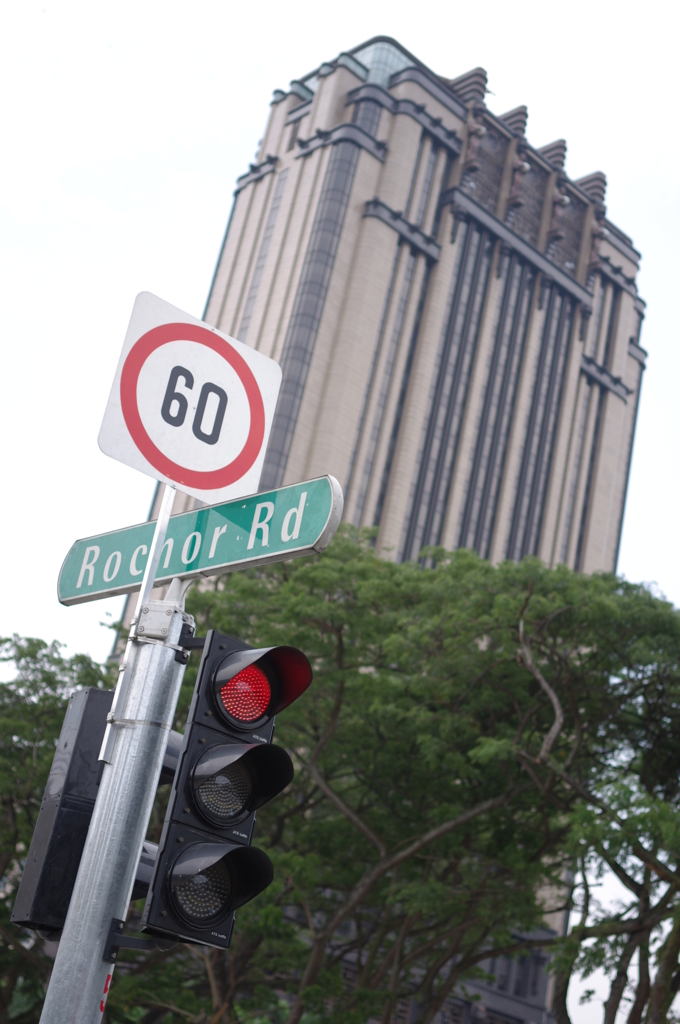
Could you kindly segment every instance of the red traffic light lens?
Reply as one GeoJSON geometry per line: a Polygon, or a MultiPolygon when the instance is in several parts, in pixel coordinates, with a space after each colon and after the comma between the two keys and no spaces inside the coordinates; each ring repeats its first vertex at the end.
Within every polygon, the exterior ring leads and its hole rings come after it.
{"type": "Polygon", "coordinates": [[[220,698],[225,711],[234,719],[241,722],[253,722],[259,719],[266,713],[271,701],[271,686],[266,674],[257,664],[251,664],[237,673],[220,688],[220,698]]]}

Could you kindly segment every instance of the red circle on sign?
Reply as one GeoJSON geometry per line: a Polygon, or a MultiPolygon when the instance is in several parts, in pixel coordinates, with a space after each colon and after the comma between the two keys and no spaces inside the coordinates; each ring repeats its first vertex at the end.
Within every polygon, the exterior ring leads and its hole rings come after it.
{"type": "Polygon", "coordinates": [[[244,359],[227,341],[202,326],[185,323],[171,323],[161,325],[147,332],[137,341],[128,354],[121,373],[120,394],[122,411],[129,433],[141,453],[154,468],[177,483],[200,489],[210,490],[225,487],[235,482],[245,475],[255,462],[261,450],[265,427],[264,404],[254,375],[244,359]],[[210,348],[229,363],[237,374],[245,390],[250,409],[250,430],[242,450],[231,462],[217,470],[206,472],[195,471],[180,465],[167,458],[153,442],[142,423],[137,404],[137,383],[143,366],[150,355],[165,343],[189,340],[210,348]]]}

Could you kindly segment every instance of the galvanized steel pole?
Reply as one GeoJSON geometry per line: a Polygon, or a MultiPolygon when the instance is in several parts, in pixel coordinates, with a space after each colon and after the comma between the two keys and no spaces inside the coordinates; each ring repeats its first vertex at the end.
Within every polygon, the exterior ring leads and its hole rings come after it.
{"type": "Polygon", "coordinates": [[[139,858],[142,850],[186,664],[174,660],[183,623],[193,621],[184,613],[181,581],[173,581],[164,602],[149,602],[167,529],[175,491],[167,486],[164,497],[128,642],[100,758],[105,763],[93,815],[41,1018],[41,1024],[100,1024],[114,967],[102,959],[113,918],[126,919],[139,858]],[[140,620],[147,623],[145,637],[150,636],[150,642],[143,642],[140,620]]]}

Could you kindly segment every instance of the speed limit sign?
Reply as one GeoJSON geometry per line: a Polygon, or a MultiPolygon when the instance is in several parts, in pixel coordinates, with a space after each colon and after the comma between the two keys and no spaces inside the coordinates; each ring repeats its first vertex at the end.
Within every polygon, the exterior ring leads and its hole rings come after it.
{"type": "Polygon", "coordinates": [[[137,297],[98,439],[100,448],[106,454],[161,481],[172,484],[209,504],[256,492],[282,377],[278,363],[185,313],[146,291],[137,297]]]}

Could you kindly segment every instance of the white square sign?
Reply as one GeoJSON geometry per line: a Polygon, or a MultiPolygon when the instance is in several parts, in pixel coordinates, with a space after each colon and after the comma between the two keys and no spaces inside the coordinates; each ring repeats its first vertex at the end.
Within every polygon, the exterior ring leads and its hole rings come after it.
{"type": "Polygon", "coordinates": [[[99,446],[105,454],[161,481],[171,484],[209,504],[257,492],[281,381],[281,367],[272,360],[146,291],[137,296],[98,439],[99,446]]]}

